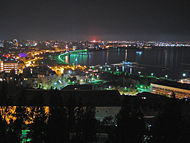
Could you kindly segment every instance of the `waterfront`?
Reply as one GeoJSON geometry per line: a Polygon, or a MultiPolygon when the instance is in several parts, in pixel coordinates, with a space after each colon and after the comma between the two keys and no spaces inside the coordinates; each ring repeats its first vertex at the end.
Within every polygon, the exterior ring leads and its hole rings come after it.
{"type": "MultiPolygon", "coordinates": [[[[71,54],[70,56],[65,56],[65,61],[70,63],[71,64],[92,66],[97,65],[105,65],[106,62],[108,65],[122,63],[120,62],[125,61],[135,63],[132,67],[132,73],[136,74],[140,73],[144,75],[149,75],[152,73],[156,76],[160,77],[166,75],[170,78],[174,79],[178,79],[182,78],[182,74],[186,72],[186,76],[188,76],[190,72],[190,68],[189,64],[190,60],[188,57],[188,53],[190,52],[190,48],[180,47],[169,47],[165,48],[156,48],[140,50],[136,49],[116,48],[110,48],[109,50],[91,51],[84,53],[71,54]]],[[[129,67],[126,67],[125,70],[129,72],[129,67]]]]}

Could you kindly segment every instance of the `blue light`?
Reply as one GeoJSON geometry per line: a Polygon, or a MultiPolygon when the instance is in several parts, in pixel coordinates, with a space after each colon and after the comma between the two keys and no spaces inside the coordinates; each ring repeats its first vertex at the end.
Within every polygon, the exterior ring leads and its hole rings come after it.
{"type": "Polygon", "coordinates": [[[130,62],[124,62],[124,64],[129,65],[133,64],[130,62]]]}
{"type": "Polygon", "coordinates": [[[142,55],[143,52],[141,51],[136,51],[137,56],[138,55],[142,55]]]}
{"type": "Polygon", "coordinates": [[[26,57],[26,54],[24,53],[20,53],[19,56],[22,57],[26,57]]]}

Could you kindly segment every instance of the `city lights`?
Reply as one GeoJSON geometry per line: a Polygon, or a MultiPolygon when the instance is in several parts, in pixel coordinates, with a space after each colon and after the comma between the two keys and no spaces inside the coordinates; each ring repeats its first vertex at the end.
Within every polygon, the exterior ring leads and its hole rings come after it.
{"type": "Polygon", "coordinates": [[[20,0],[14,1],[2,0],[0,14],[1,19],[0,26],[0,74],[0,143],[124,143],[188,143],[190,130],[190,47],[190,19],[189,12],[190,0],[166,1],[125,1],[108,0],[96,1],[85,0],[81,1],[74,0],[68,1],[61,0],[55,1],[48,0],[28,1],[20,0]]]}

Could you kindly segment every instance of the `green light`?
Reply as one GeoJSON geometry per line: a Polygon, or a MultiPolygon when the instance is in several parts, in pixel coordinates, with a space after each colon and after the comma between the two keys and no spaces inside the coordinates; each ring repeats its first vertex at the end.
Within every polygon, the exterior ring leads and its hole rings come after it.
{"type": "Polygon", "coordinates": [[[125,92],[127,89],[127,87],[124,87],[125,92]]]}
{"type": "Polygon", "coordinates": [[[30,142],[31,140],[31,138],[29,138],[25,141],[30,142]]]}
{"type": "Polygon", "coordinates": [[[71,51],[67,53],[60,54],[57,58],[58,60],[64,64],[68,65],[70,63],[66,63],[64,59],[66,58],[64,57],[70,54],[74,54],[77,53],[86,52],[88,50],[77,50],[75,51],[71,51]]]}
{"type": "Polygon", "coordinates": [[[91,83],[98,84],[102,83],[102,80],[93,80],[95,81],[91,81],[91,83]]]}
{"type": "Polygon", "coordinates": [[[31,130],[22,130],[22,133],[20,137],[22,143],[30,142],[31,140],[31,138],[27,138],[27,136],[30,131],[31,130]]]}

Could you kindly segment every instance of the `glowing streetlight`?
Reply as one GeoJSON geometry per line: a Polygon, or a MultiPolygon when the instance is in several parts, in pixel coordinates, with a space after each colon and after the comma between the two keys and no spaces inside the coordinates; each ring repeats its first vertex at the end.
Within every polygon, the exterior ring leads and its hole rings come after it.
{"type": "Polygon", "coordinates": [[[168,75],[165,75],[165,78],[168,78],[168,75]]]}
{"type": "Polygon", "coordinates": [[[186,73],[183,73],[182,76],[185,77],[186,77],[186,73]]]}
{"type": "Polygon", "coordinates": [[[139,70],[138,74],[140,75],[141,73],[139,70]]]}
{"type": "Polygon", "coordinates": [[[154,73],[151,73],[151,76],[154,76],[154,73]]]}

